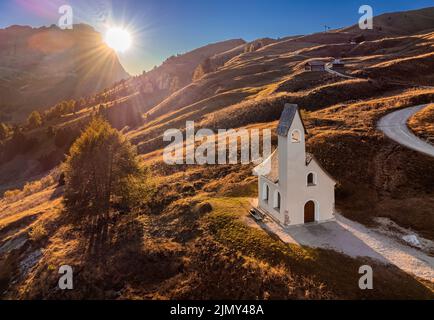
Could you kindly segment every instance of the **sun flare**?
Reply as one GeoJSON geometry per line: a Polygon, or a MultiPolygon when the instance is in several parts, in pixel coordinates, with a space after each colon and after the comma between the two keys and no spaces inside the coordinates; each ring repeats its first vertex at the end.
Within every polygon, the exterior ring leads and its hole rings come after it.
{"type": "Polygon", "coordinates": [[[110,28],[107,32],[105,37],[105,41],[108,46],[114,50],[118,52],[123,52],[129,49],[132,43],[132,39],[130,34],[127,30],[120,28],[110,28]]]}

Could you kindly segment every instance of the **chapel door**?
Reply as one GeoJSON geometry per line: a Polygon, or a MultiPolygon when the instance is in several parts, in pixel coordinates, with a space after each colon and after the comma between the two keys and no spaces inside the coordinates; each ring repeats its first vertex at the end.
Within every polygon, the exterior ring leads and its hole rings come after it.
{"type": "Polygon", "coordinates": [[[312,201],[310,201],[306,203],[304,210],[304,223],[308,223],[315,222],[315,203],[312,201]]]}

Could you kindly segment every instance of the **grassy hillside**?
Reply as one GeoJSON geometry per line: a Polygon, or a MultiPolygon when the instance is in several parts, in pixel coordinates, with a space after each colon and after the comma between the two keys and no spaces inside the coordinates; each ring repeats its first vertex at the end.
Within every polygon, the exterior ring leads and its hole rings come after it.
{"type": "Polygon", "coordinates": [[[417,135],[428,142],[434,145],[434,104],[431,104],[416,114],[410,119],[408,124],[411,130],[417,135]]]}
{"type": "Polygon", "coordinates": [[[18,248],[2,259],[0,281],[4,298],[17,298],[80,299],[84,298],[117,299],[323,299],[417,298],[426,299],[432,297],[431,291],[422,283],[394,267],[363,259],[356,260],[332,251],[288,245],[257,227],[249,217],[249,197],[254,195],[255,183],[250,176],[250,168],[235,167],[211,167],[206,170],[200,167],[192,168],[183,173],[165,173],[164,166],[155,164],[152,173],[159,190],[147,208],[135,213],[112,212],[109,216],[96,216],[79,225],[63,213],[55,187],[25,198],[22,203],[33,209],[21,210],[20,216],[1,218],[0,233],[3,238],[15,239],[10,246],[14,245],[18,248]],[[74,266],[76,289],[69,292],[56,290],[57,276],[56,268],[60,263],[74,266]],[[358,287],[358,267],[363,264],[374,266],[377,285],[373,291],[361,291],[358,287]],[[176,183],[183,174],[189,183],[176,183]],[[39,205],[33,199],[50,198],[39,205]],[[246,190],[250,190],[240,197],[239,190],[246,190]],[[7,289],[10,282],[16,283],[7,289]]]}
{"type": "MultiPolygon", "coordinates": [[[[257,180],[251,173],[253,165],[168,166],[162,162],[163,132],[171,128],[185,129],[185,122],[195,120],[197,129],[273,128],[273,149],[278,145],[275,129],[285,103],[298,103],[308,131],[307,147],[338,182],[336,193],[336,207],[342,215],[370,227],[379,226],[379,217],[389,219],[400,226],[425,238],[434,240],[434,161],[430,158],[400,146],[384,137],[376,128],[377,121],[388,113],[398,109],[434,101],[432,54],[434,39],[425,17],[434,18],[432,8],[423,11],[386,15],[378,18],[384,28],[365,35],[367,40],[354,45],[348,41],[359,34],[351,28],[326,33],[277,39],[262,39],[249,43],[233,40],[215,44],[169,59],[161,66],[146,74],[123,81],[87,99],[80,110],[48,120],[35,130],[22,125],[20,138],[29,148],[0,159],[1,192],[8,190],[0,202],[0,298],[53,299],[57,298],[154,299],[400,299],[433,299],[433,284],[410,275],[395,267],[364,258],[355,259],[334,251],[286,244],[267,232],[249,218],[250,200],[257,196],[257,180]],[[62,202],[64,187],[59,183],[61,172],[59,165],[70,144],[65,137],[75,137],[95,114],[103,114],[138,147],[142,164],[149,169],[150,200],[134,211],[113,208],[108,214],[90,216],[80,221],[65,211],[62,202]],[[307,61],[319,59],[329,61],[340,56],[346,65],[345,74],[355,77],[350,79],[324,72],[306,72],[303,67],[307,61]],[[66,293],[57,289],[57,267],[63,264],[74,266],[77,289],[66,293]],[[375,271],[375,290],[362,292],[358,287],[358,266],[370,264],[375,271]],[[193,81],[193,73],[207,59],[203,75],[193,81]],[[140,112],[144,120],[137,122],[128,116],[140,112]],[[400,33],[394,28],[396,22],[404,25],[400,33]],[[56,133],[52,136],[49,127],[53,127],[56,133]],[[43,167],[47,159],[54,160],[43,167]]],[[[430,111],[429,107],[410,121],[410,127],[421,135],[429,133],[430,111]]],[[[0,145],[14,145],[14,136],[9,135],[0,145]]]]}
{"type": "Polygon", "coordinates": [[[241,39],[233,39],[212,44],[199,48],[187,53],[169,57],[163,64],[141,75],[132,79],[128,84],[140,93],[139,99],[141,108],[144,112],[179,90],[192,83],[195,70],[205,60],[227,51],[244,45],[245,41],[241,39]]]}
{"type": "MultiPolygon", "coordinates": [[[[388,13],[375,17],[375,33],[379,36],[383,37],[393,35],[409,35],[427,31],[432,31],[433,29],[432,18],[434,14],[434,6],[426,8],[402,12],[398,12],[388,13]]],[[[347,28],[344,28],[343,31],[350,32],[355,32],[359,31],[358,25],[347,28]]],[[[364,34],[369,36],[370,31],[365,31],[364,34]]]]}

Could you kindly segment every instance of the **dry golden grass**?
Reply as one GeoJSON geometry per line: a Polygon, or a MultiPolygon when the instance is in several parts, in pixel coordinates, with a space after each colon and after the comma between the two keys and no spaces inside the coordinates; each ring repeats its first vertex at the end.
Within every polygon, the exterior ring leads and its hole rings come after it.
{"type": "Polygon", "coordinates": [[[430,143],[434,145],[434,104],[431,104],[410,118],[408,125],[413,132],[420,137],[430,143]]]}
{"type": "Polygon", "coordinates": [[[315,285],[315,290],[311,292],[315,295],[322,291],[323,298],[327,291],[332,292],[335,297],[354,299],[367,299],[377,297],[402,298],[420,294],[422,298],[431,296],[430,290],[396,268],[389,268],[371,261],[365,263],[375,264],[377,280],[385,285],[381,288],[376,288],[377,292],[364,292],[357,289],[357,276],[353,270],[357,270],[360,260],[353,259],[333,251],[309,248],[286,244],[261,229],[249,227],[241,220],[248,216],[249,198],[214,198],[209,200],[214,209],[212,213],[203,219],[217,241],[259,262],[266,263],[273,267],[286,269],[288,274],[295,274],[314,281],[318,280],[322,283],[319,287],[315,285]],[[401,290],[396,290],[397,286],[401,290]],[[404,287],[403,282],[407,283],[404,287]],[[318,292],[319,288],[323,289],[318,292]]]}
{"type": "Polygon", "coordinates": [[[39,223],[34,226],[31,229],[29,233],[29,239],[34,242],[39,242],[46,238],[48,234],[43,224],[39,223]]]}
{"type": "MultiPolygon", "coordinates": [[[[215,71],[168,97],[164,92],[145,103],[145,95],[129,92],[125,98],[144,103],[150,108],[152,102],[167,98],[152,109],[145,125],[128,132],[129,138],[140,147],[142,161],[151,168],[153,182],[159,187],[152,195],[152,200],[136,212],[117,212],[91,217],[79,222],[63,213],[61,199],[62,190],[39,182],[24,186],[35,169],[34,156],[48,151],[49,142],[16,164],[8,163],[0,167],[0,176],[14,187],[25,191],[8,193],[9,201],[0,200],[0,242],[24,237],[31,240],[16,250],[0,257],[0,291],[6,298],[83,299],[189,299],[193,298],[252,299],[316,299],[345,298],[349,299],[394,298],[403,299],[432,298],[432,292],[412,277],[395,268],[360,259],[352,259],[337,252],[287,245],[262,230],[247,223],[248,199],[257,195],[256,178],[251,175],[252,166],[167,166],[162,161],[162,133],[169,128],[185,128],[185,120],[195,120],[199,127],[217,129],[246,127],[251,128],[275,128],[285,103],[299,103],[309,131],[308,148],[338,181],[337,206],[345,216],[369,225],[374,223],[373,218],[383,216],[432,240],[434,203],[433,164],[431,159],[401,147],[383,137],[375,128],[377,120],[387,113],[400,108],[434,101],[433,89],[407,89],[415,83],[429,83],[429,76],[420,78],[419,72],[428,66],[433,38],[429,35],[397,37],[364,43],[357,46],[347,45],[351,33],[328,33],[272,42],[256,51],[232,56],[215,71]],[[374,79],[345,80],[322,73],[305,73],[302,69],[305,60],[336,56],[346,54],[352,74],[368,75],[374,79]],[[377,281],[383,284],[371,292],[359,291],[357,269],[362,263],[375,264],[377,281]],[[58,267],[64,264],[73,266],[78,286],[73,292],[57,292],[58,267]],[[406,73],[405,86],[397,86],[378,79],[386,73],[394,77],[415,64],[418,72],[406,73]],[[34,252],[40,253],[31,268],[22,273],[19,267],[21,261],[34,252]],[[18,183],[14,174],[29,161],[34,167],[22,174],[18,183]]],[[[77,115],[64,117],[55,126],[66,127],[78,125],[93,113],[91,107],[77,115]]],[[[127,85],[133,89],[139,80],[133,79],[127,85]]],[[[273,134],[274,148],[277,141],[273,134]]]]}
{"type": "MultiPolygon", "coordinates": [[[[361,102],[346,104],[340,104],[314,112],[304,113],[310,115],[305,120],[309,131],[308,147],[328,170],[339,182],[337,193],[337,205],[341,212],[348,217],[369,225],[373,223],[372,218],[379,216],[388,217],[402,226],[414,230],[424,236],[432,239],[432,229],[434,221],[432,197],[434,190],[431,177],[434,173],[433,165],[429,158],[398,146],[384,137],[376,128],[377,121],[384,115],[397,109],[429,102],[434,98],[434,91],[430,89],[411,89],[403,92],[391,94],[361,102]]],[[[286,95],[257,101],[247,101],[208,115],[200,122],[199,127],[215,128],[236,128],[243,125],[249,128],[275,128],[285,102],[293,102],[286,95]]],[[[227,179],[222,185],[219,178],[203,187],[204,190],[224,193],[234,182],[227,179]]],[[[155,161],[161,156],[161,150],[144,155],[144,159],[155,161]]],[[[187,168],[177,168],[182,171],[187,168]]],[[[274,135],[273,142],[277,143],[274,135]]]]}
{"type": "MultiPolygon", "coordinates": [[[[7,205],[14,212],[23,212],[22,218],[36,214],[37,220],[23,229],[31,235],[41,224],[47,232],[34,238],[42,240],[43,254],[25,276],[8,291],[8,298],[82,299],[87,298],[112,299],[170,299],[209,298],[283,299],[376,298],[429,298],[433,295],[424,285],[395,268],[376,265],[377,276],[384,285],[372,292],[363,292],[358,289],[356,266],[366,262],[346,257],[333,251],[304,248],[284,244],[263,231],[248,226],[244,223],[249,207],[248,198],[256,195],[256,179],[251,176],[251,166],[168,166],[161,163],[160,152],[142,157],[146,164],[152,166],[153,177],[159,188],[150,207],[138,213],[119,214],[114,212],[107,217],[97,217],[79,224],[69,222],[66,217],[52,211],[58,200],[41,204],[36,200],[48,197],[55,191],[50,189],[26,197],[19,202],[7,205]],[[74,280],[81,285],[72,292],[61,292],[50,290],[58,281],[57,267],[64,264],[72,265],[78,275],[74,280]],[[212,212],[207,207],[203,204],[210,204],[212,212]],[[257,286],[259,278],[263,285],[257,286]],[[240,287],[240,279],[245,279],[240,287]]],[[[321,135],[325,128],[336,125],[328,117],[337,111],[333,109],[317,112],[309,112],[307,122],[313,137],[331,148],[330,153],[336,150],[330,133],[321,135]]],[[[339,129],[335,134],[340,142],[343,134],[351,136],[357,133],[354,143],[362,136],[357,131],[339,129]]],[[[13,213],[0,221],[0,225],[7,226],[21,218],[13,213]]],[[[5,266],[12,266],[27,252],[23,251],[3,262],[5,266]]],[[[250,128],[274,127],[277,122],[252,124],[250,128]]],[[[14,279],[14,269],[0,280],[14,279]]],[[[329,167],[339,168],[340,164],[328,163],[329,167]]],[[[385,113],[389,108],[385,106],[377,114],[385,113]]],[[[368,128],[369,124],[355,127],[368,128]]],[[[337,108],[343,113],[347,108],[337,108]]],[[[325,155],[322,160],[332,159],[325,155]]],[[[366,108],[365,112],[377,109],[366,108]]],[[[372,119],[362,118],[369,123],[372,119]]],[[[357,121],[350,117],[348,121],[357,121]]]]}
{"type": "Polygon", "coordinates": [[[341,105],[311,113],[310,129],[311,137],[308,143],[311,150],[328,170],[340,183],[337,195],[337,206],[344,215],[366,224],[372,224],[372,218],[378,216],[390,218],[401,226],[414,230],[429,239],[433,239],[432,229],[434,225],[434,209],[432,200],[434,192],[434,186],[431,178],[434,174],[434,164],[430,158],[400,146],[384,137],[376,128],[377,121],[386,114],[400,108],[422,104],[431,101],[434,97],[434,92],[431,88],[422,90],[410,90],[397,95],[367,101],[350,105],[341,105]]]}

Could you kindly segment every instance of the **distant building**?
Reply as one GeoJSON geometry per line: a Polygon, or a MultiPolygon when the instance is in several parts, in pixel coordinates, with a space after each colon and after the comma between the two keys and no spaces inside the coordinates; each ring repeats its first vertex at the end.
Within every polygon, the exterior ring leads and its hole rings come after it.
{"type": "Polygon", "coordinates": [[[316,60],[317,61],[310,61],[305,64],[305,70],[308,71],[325,71],[325,62],[316,60]]]}
{"type": "Polygon", "coordinates": [[[336,182],[321,166],[312,154],[306,153],[305,148],[305,137],[307,133],[297,105],[286,104],[277,129],[278,139],[278,149],[260,165],[254,169],[254,174],[259,177],[259,185],[258,206],[257,211],[270,216],[284,226],[327,221],[334,218],[334,207],[335,197],[334,190],[336,182]]]}
{"type": "Polygon", "coordinates": [[[345,69],[345,65],[344,62],[343,62],[339,59],[335,59],[332,63],[332,68],[336,70],[341,70],[345,69]]]}

